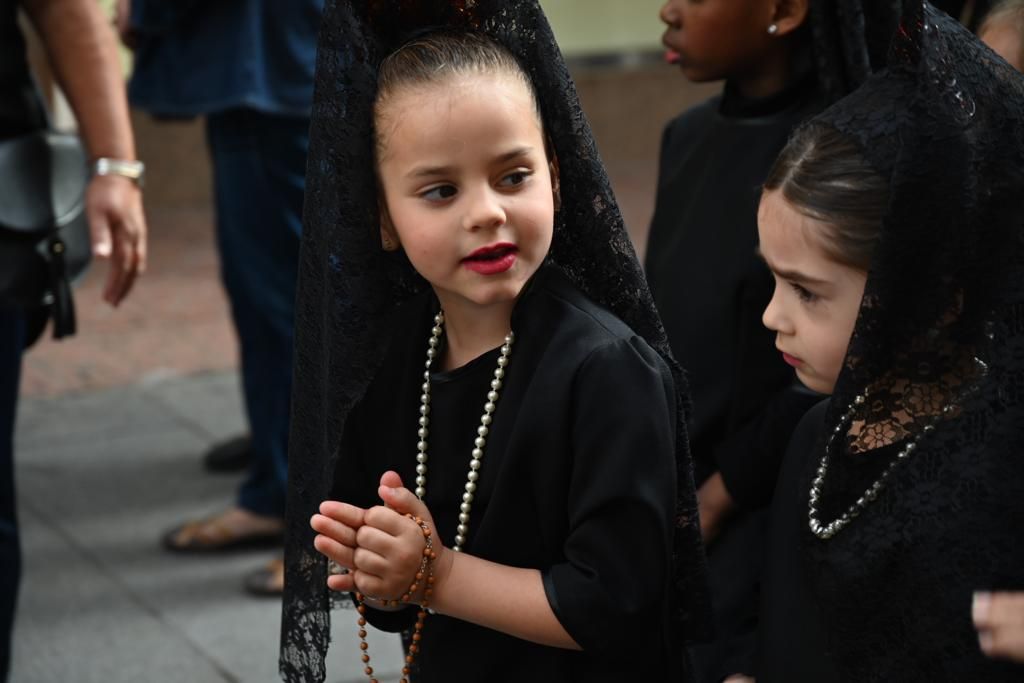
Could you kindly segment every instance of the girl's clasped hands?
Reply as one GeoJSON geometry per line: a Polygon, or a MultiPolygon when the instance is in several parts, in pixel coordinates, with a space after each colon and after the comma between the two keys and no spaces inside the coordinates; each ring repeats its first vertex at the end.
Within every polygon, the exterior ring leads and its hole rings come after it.
{"type": "MultiPolygon", "coordinates": [[[[419,571],[426,543],[423,529],[413,518],[420,518],[431,531],[433,538],[437,539],[433,518],[424,503],[405,487],[398,473],[389,470],[381,478],[378,491],[382,504],[368,509],[337,501],[324,501],[319,507],[320,512],[311,518],[311,526],[318,534],[313,542],[316,550],[349,572],[328,576],[327,586],[332,590],[342,592],[359,592],[367,598],[378,602],[397,599],[405,594],[419,571]]],[[[438,541],[433,544],[437,557],[433,569],[436,579],[444,566],[445,550],[438,541]]],[[[407,602],[411,604],[420,604],[427,583],[421,580],[407,602]]]]}

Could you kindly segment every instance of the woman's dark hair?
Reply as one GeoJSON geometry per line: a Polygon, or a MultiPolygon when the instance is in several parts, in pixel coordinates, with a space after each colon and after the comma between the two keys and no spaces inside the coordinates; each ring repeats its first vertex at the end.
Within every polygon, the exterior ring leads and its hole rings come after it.
{"type": "MultiPolygon", "coordinates": [[[[381,62],[378,73],[377,93],[374,108],[375,118],[379,120],[384,106],[401,88],[436,83],[456,75],[473,74],[507,74],[520,79],[530,92],[539,120],[541,115],[539,98],[533,82],[516,58],[507,48],[481,33],[448,31],[436,31],[411,40],[392,53],[381,62]]],[[[377,144],[382,142],[378,131],[377,144]]]]}
{"type": "Polygon", "coordinates": [[[888,180],[872,168],[854,142],[830,126],[812,124],[800,127],[794,133],[771,169],[763,186],[765,191],[781,191],[783,198],[801,213],[824,224],[826,234],[818,236],[826,254],[836,262],[867,271],[880,234],[889,199],[888,180]]]}

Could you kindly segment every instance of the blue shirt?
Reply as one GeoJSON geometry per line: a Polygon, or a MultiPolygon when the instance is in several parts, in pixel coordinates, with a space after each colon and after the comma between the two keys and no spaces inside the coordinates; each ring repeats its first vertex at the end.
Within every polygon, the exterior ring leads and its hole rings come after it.
{"type": "Polygon", "coordinates": [[[248,108],[281,115],[308,116],[311,109],[317,38],[324,0],[132,0],[132,23],[136,33],[135,68],[129,84],[129,99],[133,105],[156,116],[185,117],[208,114],[235,108],[248,108]]]}

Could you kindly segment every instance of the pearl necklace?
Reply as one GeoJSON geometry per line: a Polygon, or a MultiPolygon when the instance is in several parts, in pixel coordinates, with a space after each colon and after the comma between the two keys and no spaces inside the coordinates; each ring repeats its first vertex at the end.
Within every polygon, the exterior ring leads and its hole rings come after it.
{"type": "MultiPolygon", "coordinates": [[[[888,481],[894,469],[917,449],[917,445],[922,437],[934,431],[936,422],[954,411],[956,404],[978,387],[975,383],[953,401],[943,407],[939,415],[935,416],[910,442],[904,445],[875,482],[870,485],[860,497],[837,518],[831,522],[823,524],[818,517],[818,507],[829,465],[829,455],[834,441],[852,419],[857,408],[866,402],[867,393],[855,397],[828,438],[824,452],[809,492],[808,517],[810,530],[820,540],[829,540],[845,528],[875,500],[888,481]]],[[[978,358],[974,358],[975,363],[979,366],[983,376],[987,371],[989,366],[978,358]]]]}
{"type": "MultiPolygon", "coordinates": [[[[465,544],[473,501],[490,426],[497,403],[514,341],[514,333],[510,331],[504,340],[487,396],[474,444],[461,503],[456,536],[452,551],[461,552],[465,544]]],[[[435,317],[428,345],[421,399],[416,460],[416,485],[415,494],[422,500],[426,495],[430,398],[430,369],[439,352],[440,338],[443,332],[444,314],[441,310],[435,317]]]]}

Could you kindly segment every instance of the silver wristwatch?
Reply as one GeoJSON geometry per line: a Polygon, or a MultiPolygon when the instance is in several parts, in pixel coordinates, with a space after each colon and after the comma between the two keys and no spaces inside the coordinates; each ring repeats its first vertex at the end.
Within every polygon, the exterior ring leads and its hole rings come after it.
{"type": "Polygon", "coordinates": [[[99,176],[116,175],[124,177],[132,181],[140,188],[144,186],[145,166],[143,162],[135,160],[126,160],[102,157],[95,160],[93,167],[93,174],[99,176]]]}

